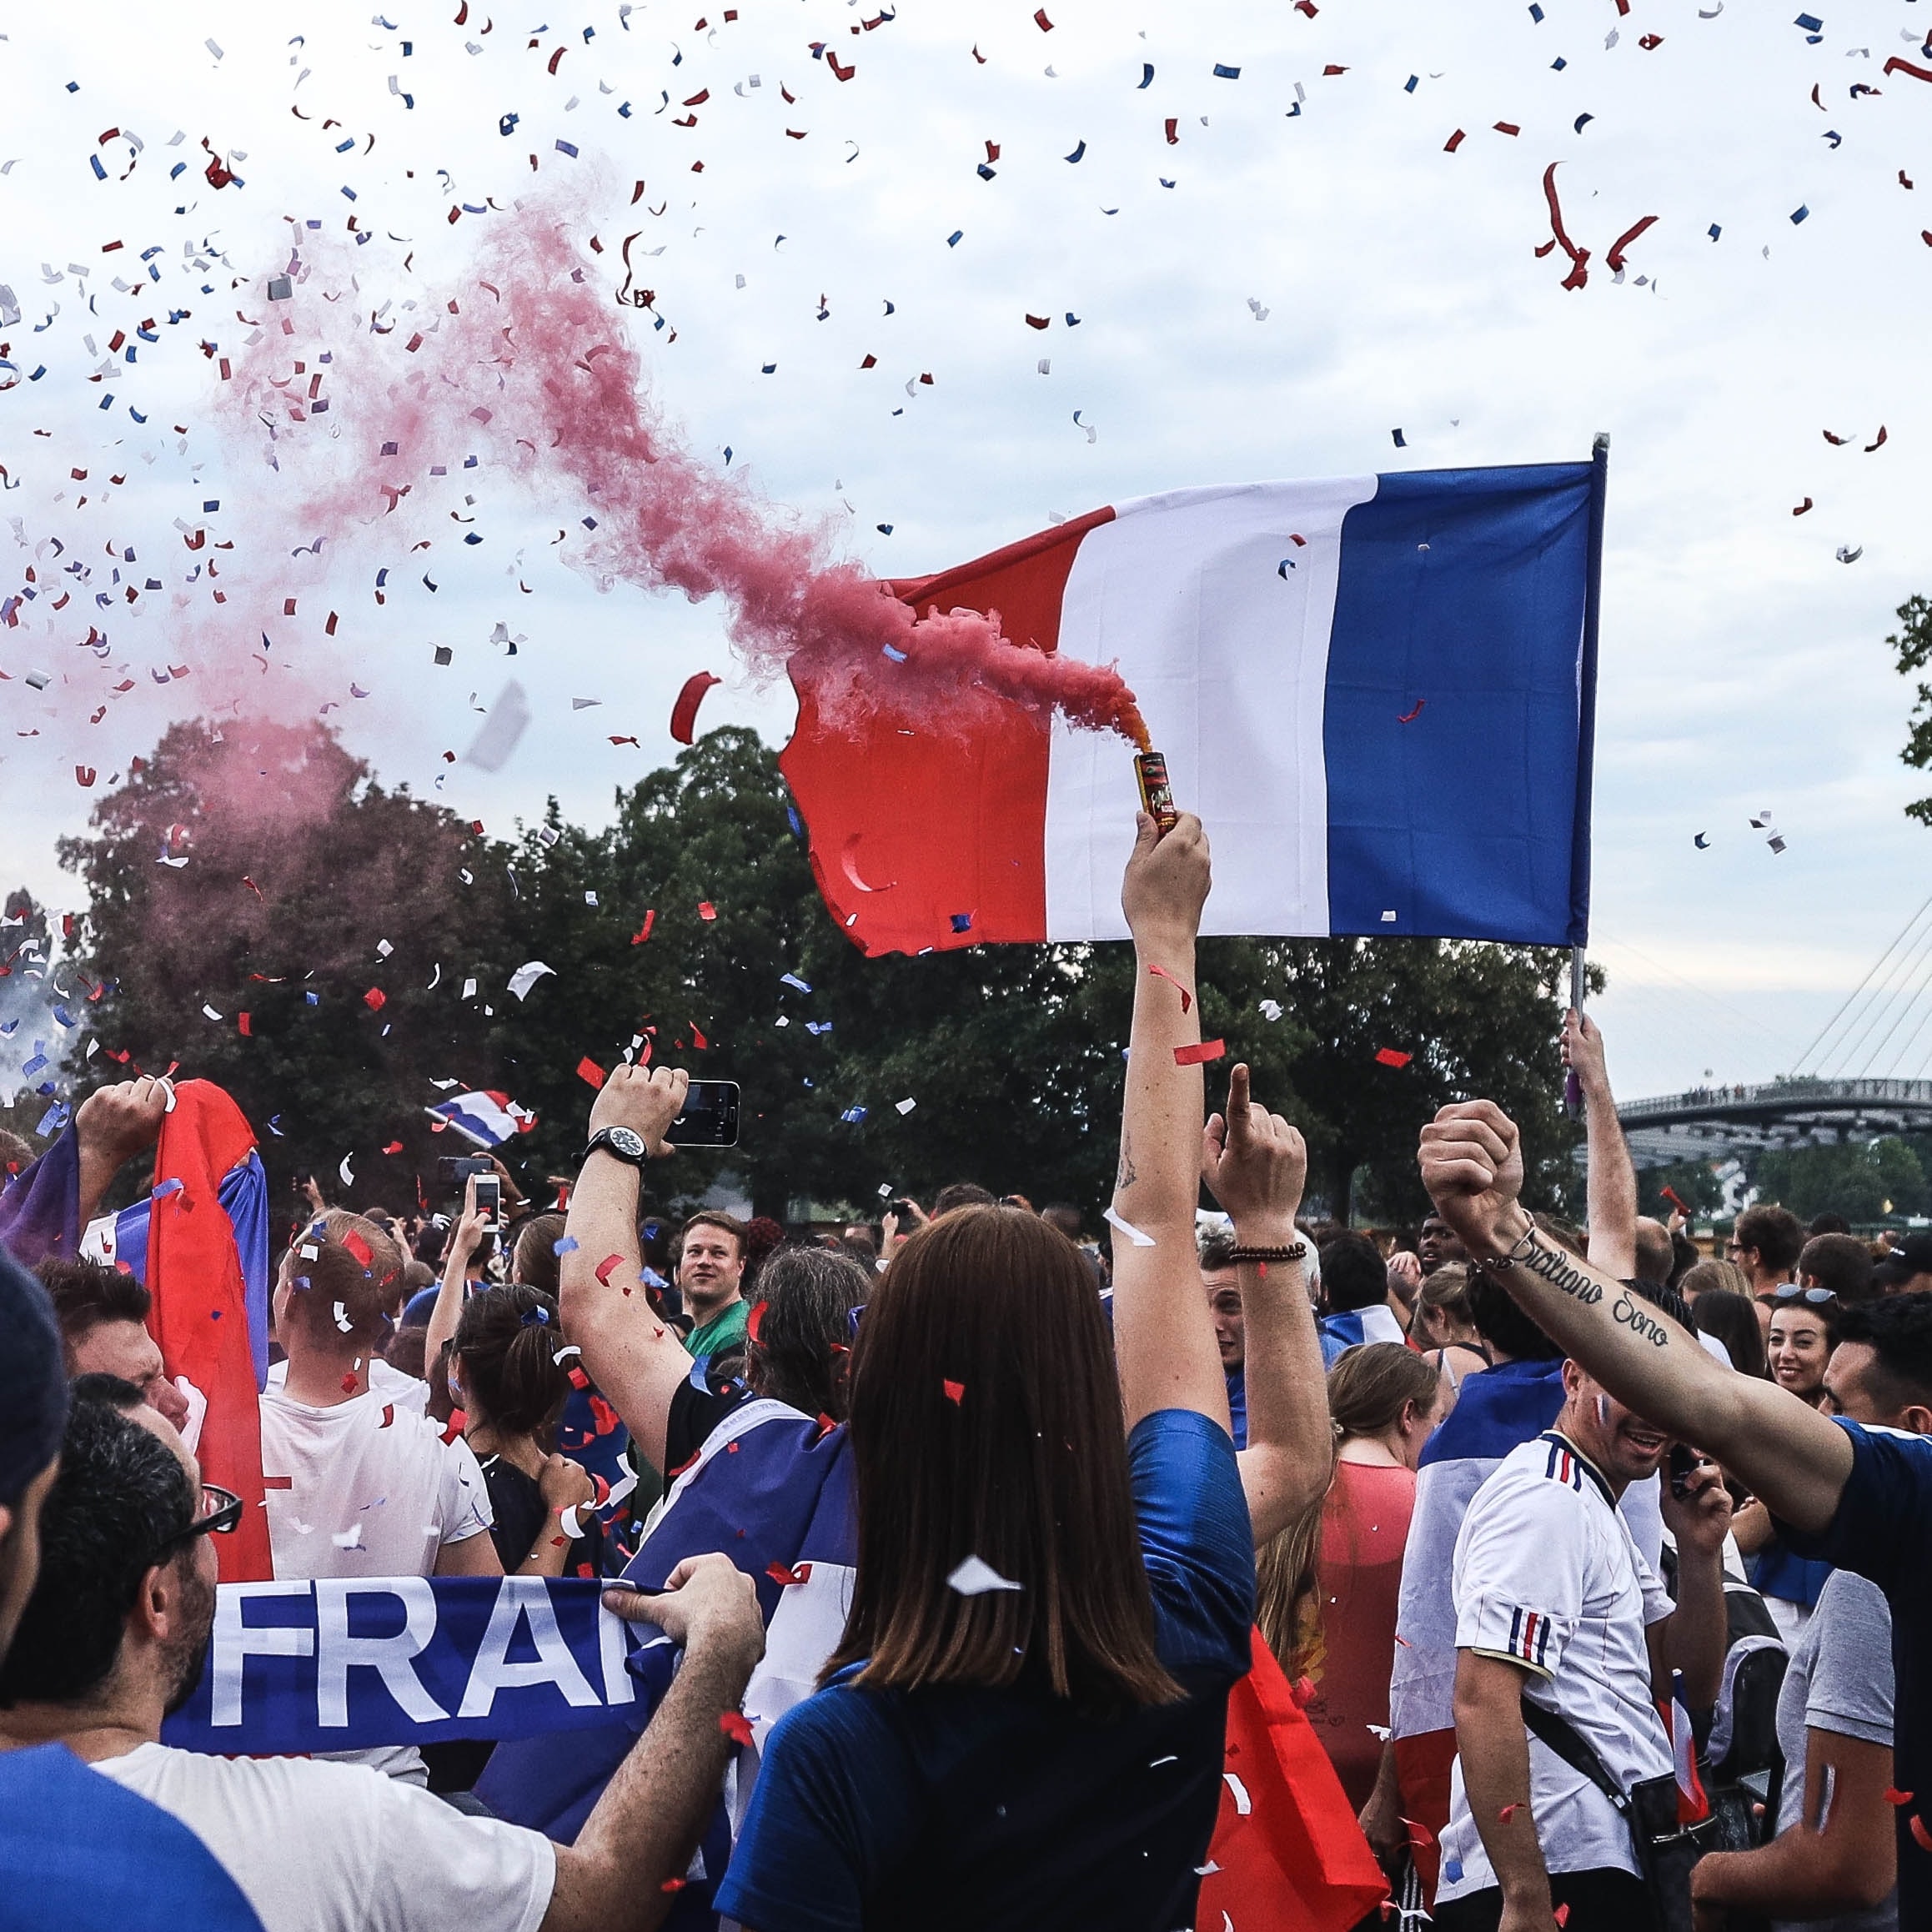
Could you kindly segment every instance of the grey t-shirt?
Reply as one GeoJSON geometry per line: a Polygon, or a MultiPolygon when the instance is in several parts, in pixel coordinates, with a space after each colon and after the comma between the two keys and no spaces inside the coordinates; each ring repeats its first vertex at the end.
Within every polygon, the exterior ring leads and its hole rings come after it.
{"type": "MultiPolygon", "coordinates": [[[[1778,1824],[1781,1834],[1805,1817],[1806,1729],[1818,1729],[1890,1748],[1893,1741],[1894,1678],[1889,1610],[1877,1586],[1849,1571],[1835,1569],[1823,1587],[1815,1609],[1794,1648],[1777,1708],[1777,1733],[1785,1765],[1778,1824]]],[[[1881,1905],[1820,1920],[1774,1922],[1780,1932],[1897,1932],[1896,1889],[1881,1905]]]]}

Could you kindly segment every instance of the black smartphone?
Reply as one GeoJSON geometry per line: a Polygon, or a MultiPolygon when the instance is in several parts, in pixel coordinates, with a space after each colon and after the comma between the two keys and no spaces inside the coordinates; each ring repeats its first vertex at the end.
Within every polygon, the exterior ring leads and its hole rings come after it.
{"type": "Polygon", "coordinates": [[[693,1080],[689,1085],[685,1108],[665,1131],[665,1142],[673,1147],[694,1148],[735,1147],[739,1133],[740,1088],[735,1081],[693,1080]]]}
{"type": "Polygon", "coordinates": [[[1669,1478],[1671,1493],[1679,1501],[1689,1500],[1690,1496],[1689,1481],[1704,1459],[1697,1450],[1682,1443],[1673,1443],[1669,1454],[1669,1478]]]}
{"type": "Polygon", "coordinates": [[[486,1156],[445,1156],[439,1157],[437,1169],[439,1181],[459,1193],[463,1191],[464,1184],[471,1176],[494,1176],[495,1171],[492,1161],[486,1156]]]}

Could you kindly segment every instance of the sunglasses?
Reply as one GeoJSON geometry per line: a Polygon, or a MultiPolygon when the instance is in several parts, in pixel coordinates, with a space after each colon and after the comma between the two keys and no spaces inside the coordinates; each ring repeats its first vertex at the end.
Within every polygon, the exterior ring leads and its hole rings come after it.
{"type": "Polygon", "coordinates": [[[156,1550],[153,1561],[158,1563],[176,1545],[203,1534],[228,1534],[238,1529],[246,1508],[243,1498],[219,1486],[205,1483],[201,1486],[197,1517],[187,1526],[162,1540],[156,1550]]]}
{"type": "Polygon", "coordinates": [[[1773,1291],[1774,1297],[1778,1301],[1788,1302],[1801,1297],[1806,1302],[1817,1307],[1836,1299],[1835,1292],[1819,1287],[1804,1288],[1794,1283],[1783,1283],[1773,1291]]]}

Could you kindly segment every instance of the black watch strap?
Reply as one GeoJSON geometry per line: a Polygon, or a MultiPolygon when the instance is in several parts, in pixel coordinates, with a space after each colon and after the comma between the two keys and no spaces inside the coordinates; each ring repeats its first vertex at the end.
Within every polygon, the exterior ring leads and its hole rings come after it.
{"type": "Polygon", "coordinates": [[[613,1142],[611,1129],[606,1128],[600,1131],[591,1137],[585,1150],[583,1158],[586,1162],[595,1152],[602,1152],[641,1172],[649,1159],[648,1151],[641,1151],[635,1155],[624,1152],[613,1142]]]}

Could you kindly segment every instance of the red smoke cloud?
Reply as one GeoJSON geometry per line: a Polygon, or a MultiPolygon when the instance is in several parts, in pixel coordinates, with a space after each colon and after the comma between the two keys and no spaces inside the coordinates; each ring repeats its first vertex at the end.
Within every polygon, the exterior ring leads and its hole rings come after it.
{"type": "Polygon", "coordinates": [[[655,407],[624,320],[555,208],[529,206],[488,243],[465,287],[399,321],[362,309],[347,272],[294,258],[289,299],[257,304],[264,326],[222,391],[229,432],[266,436],[286,521],[318,534],[395,519],[412,527],[427,505],[434,464],[459,476],[464,451],[486,450],[495,473],[509,472],[595,523],[566,551],[605,588],[620,582],[725,600],[730,637],[749,669],[768,679],[791,666],[810,677],[821,714],[837,719],[888,711],[927,728],[966,729],[976,706],[1003,701],[1145,742],[1133,696],[1114,670],[1008,644],[992,616],[963,610],[916,617],[858,565],[837,555],[834,528],[775,509],[693,454],[655,407]]]}

